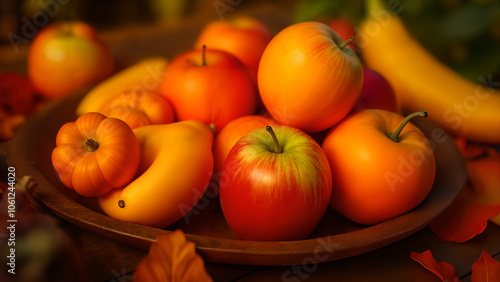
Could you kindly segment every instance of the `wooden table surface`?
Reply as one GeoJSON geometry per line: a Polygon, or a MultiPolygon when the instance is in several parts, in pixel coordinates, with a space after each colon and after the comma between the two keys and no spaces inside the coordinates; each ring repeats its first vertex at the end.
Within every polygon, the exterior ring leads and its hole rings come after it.
{"type": "MultiPolygon", "coordinates": [[[[437,277],[410,258],[410,252],[422,252],[430,249],[437,261],[445,261],[454,266],[459,277],[464,281],[470,281],[472,264],[478,259],[484,249],[500,262],[500,227],[490,223],[484,233],[465,243],[447,243],[440,240],[426,227],[407,238],[377,250],[350,258],[335,261],[306,265],[276,267],[235,265],[206,262],[206,270],[215,281],[385,281],[440,281],[437,277]]],[[[60,226],[76,242],[87,271],[92,281],[132,281],[135,269],[139,261],[146,255],[147,251],[134,248],[82,229],[69,223],[61,221],[60,226]]],[[[184,24],[183,29],[171,28],[166,31],[152,28],[129,30],[125,33],[109,33],[105,38],[122,66],[130,64],[145,56],[163,54],[178,54],[191,46],[194,37],[202,27],[197,21],[184,24]],[[165,51],[165,45],[175,41],[175,45],[170,44],[165,51]]],[[[21,48],[20,52],[12,55],[11,50],[0,50],[1,70],[25,71],[26,48],[21,48]]],[[[257,15],[271,25],[274,31],[283,27],[288,18],[286,13],[273,10],[264,10],[259,8],[257,15]]],[[[5,142],[0,145],[1,167],[5,169],[5,142]]]]}
{"type": "MultiPolygon", "coordinates": [[[[500,227],[490,223],[484,233],[465,243],[447,243],[442,241],[433,234],[431,230],[427,227],[407,238],[388,246],[368,253],[345,259],[317,264],[292,266],[250,266],[223,264],[206,262],[206,269],[214,281],[440,281],[437,277],[410,258],[410,251],[422,252],[430,249],[437,261],[446,261],[455,267],[458,277],[465,281],[470,281],[471,269],[472,265],[479,257],[483,249],[500,262],[500,227]]],[[[88,232],[68,223],[63,223],[60,227],[68,232],[77,243],[89,275],[95,281],[132,281],[135,267],[142,258],[147,255],[146,251],[127,246],[96,234],[88,232]]]]}
{"type": "MultiPolygon", "coordinates": [[[[482,251],[486,251],[498,261],[500,261],[500,226],[489,223],[485,231],[476,237],[465,243],[452,243],[444,242],[432,233],[429,227],[424,228],[409,237],[377,250],[353,257],[334,261],[315,264],[290,266],[254,266],[223,264],[206,262],[206,269],[214,281],[440,281],[437,277],[409,257],[411,252],[421,252],[430,250],[437,261],[445,261],[454,266],[458,277],[465,281],[470,281],[472,264],[479,258],[482,251]]],[[[140,260],[147,255],[147,251],[128,246],[103,236],[82,229],[63,220],[59,220],[59,227],[66,232],[75,242],[87,272],[92,281],[132,281],[135,269],[140,260]]],[[[5,160],[7,143],[0,143],[0,170],[5,171],[7,167],[5,160]]]]}

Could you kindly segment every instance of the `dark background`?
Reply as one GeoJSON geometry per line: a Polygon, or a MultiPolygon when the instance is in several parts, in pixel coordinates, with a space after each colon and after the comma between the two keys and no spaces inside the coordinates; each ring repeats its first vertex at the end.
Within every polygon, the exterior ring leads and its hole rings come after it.
{"type": "MultiPolygon", "coordinates": [[[[364,15],[364,1],[330,0],[295,0],[291,1],[279,0],[274,1],[256,0],[148,0],[142,1],[126,0],[3,0],[0,3],[0,43],[2,48],[8,48],[11,43],[7,35],[11,33],[21,34],[26,20],[33,22],[36,15],[44,11],[45,6],[50,7],[50,3],[58,5],[58,11],[47,18],[49,22],[64,20],[82,20],[90,24],[100,32],[119,29],[125,29],[137,26],[165,24],[181,24],[188,20],[208,21],[220,18],[218,12],[225,10],[227,15],[233,15],[239,12],[270,6],[279,7],[285,14],[290,15],[290,23],[309,20],[318,20],[325,21],[340,16],[348,17],[355,24],[360,22],[364,15]]],[[[477,82],[477,77],[493,75],[493,81],[497,81],[500,76],[500,1],[493,0],[400,0],[403,9],[400,15],[411,31],[428,50],[462,75],[477,82]]],[[[5,63],[10,58],[0,58],[5,63]]],[[[44,21],[43,17],[39,16],[38,21],[44,21]]]]}

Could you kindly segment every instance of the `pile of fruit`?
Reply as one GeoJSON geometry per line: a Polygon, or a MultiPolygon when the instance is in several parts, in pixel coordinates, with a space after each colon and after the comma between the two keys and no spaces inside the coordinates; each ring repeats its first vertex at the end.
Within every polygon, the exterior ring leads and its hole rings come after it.
{"type": "MultiPolygon", "coordinates": [[[[76,109],[77,119],[62,126],[57,135],[52,161],[62,183],[82,196],[97,197],[102,210],[112,218],[160,228],[167,227],[185,216],[200,200],[212,179],[218,184],[222,212],[231,229],[240,239],[259,240],[295,240],[307,238],[318,224],[329,205],[350,220],[363,225],[378,224],[412,210],[426,198],[432,187],[436,173],[433,144],[411,120],[426,116],[440,128],[432,138],[447,138],[451,136],[481,143],[500,144],[500,121],[496,109],[500,108],[500,94],[497,90],[474,84],[459,76],[431,56],[410,35],[397,15],[389,13],[378,1],[368,1],[371,5],[369,15],[354,35],[341,36],[334,27],[318,22],[302,22],[288,26],[273,36],[265,24],[254,18],[243,17],[210,23],[202,31],[191,49],[169,61],[165,58],[148,58],[114,74],[112,54],[84,23],[60,24],[45,30],[72,30],[74,54],[62,52],[31,52],[29,74],[37,91],[47,97],[62,97],[89,83],[101,82],[86,94],[76,109]],[[94,59],[102,62],[97,69],[89,68],[94,59]],[[96,56],[79,56],[80,52],[96,56]]],[[[33,43],[32,50],[46,50],[42,46],[62,44],[62,40],[48,40],[50,33],[42,30],[33,43]]]]}

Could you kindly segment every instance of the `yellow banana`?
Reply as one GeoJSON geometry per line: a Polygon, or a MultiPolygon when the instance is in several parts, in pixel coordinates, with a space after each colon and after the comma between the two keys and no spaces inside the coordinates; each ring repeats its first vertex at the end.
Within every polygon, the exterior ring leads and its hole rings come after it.
{"type": "MultiPolygon", "coordinates": [[[[358,40],[366,66],[379,72],[389,81],[394,88],[401,107],[404,112],[411,112],[426,110],[430,118],[440,126],[456,136],[462,136],[477,142],[496,144],[500,143],[500,90],[495,90],[466,79],[435,58],[415,39],[411,35],[400,18],[396,15],[386,10],[381,0],[367,0],[367,10],[369,14],[361,24],[358,33],[358,40]]],[[[486,82],[485,78],[479,77],[479,82],[486,82]]]]}
{"type": "Polygon", "coordinates": [[[168,62],[165,58],[157,57],[153,57],[144,59],[133,65],[119,72],[97,85],[86,94],[78,106],[76,110],[77,115],[81,115],[88,112],[100,112],[102,107],[110,102],[116,95],[125,90],[134,89],[138,91],[155,91],[163,78],[164,72],[168,62]]]}
{"type": "Polygon", "coordinates": [[[98,201],[103,211],[109,216],[123,221],[132,222],[159,228],[163,228],[180,219],[190,211],[202,197],[211,179],[213,168],[213,160],[212,149],[213,134],[206,125],[198,121],[190,120],[170,124],[150,125],[139,127],[134,130],[141,149],[141,157],[137,174],[137,178],[124,187],[114,189],[102,196],[98,197],[98,201]]]}

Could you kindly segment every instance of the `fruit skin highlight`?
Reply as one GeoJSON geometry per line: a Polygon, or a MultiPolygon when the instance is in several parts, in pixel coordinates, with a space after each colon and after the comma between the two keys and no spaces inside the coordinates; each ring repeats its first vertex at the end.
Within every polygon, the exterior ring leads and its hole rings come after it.
{"type": "Polygon", "coordinates": [[[260,62],[258,76],[258,85],[262,101],[271,116],[280,124],[292,126],[309,133],[321,131],[329,128],[334,125],[349,113],[359,97],[363,80],[362,65],[356,54],[349,48],[341,47],[344,43],[341,37],[325,24],[317,22],[302,22],[288,27],[279,32],[271,41],[265,49],[260,62]]]}

